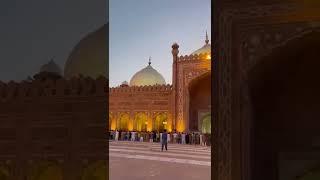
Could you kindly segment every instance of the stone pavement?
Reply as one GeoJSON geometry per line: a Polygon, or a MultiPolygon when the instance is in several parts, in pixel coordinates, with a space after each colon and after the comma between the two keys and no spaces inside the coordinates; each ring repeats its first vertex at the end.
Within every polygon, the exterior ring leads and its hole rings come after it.
{"type": "Polygon", "coordinates": [[[109,141],[109,180],[158,180],[162,179],[171,180],[179,179],[186,180],[207,180],[211,179],[211,148],[191,145],[168,144],[168,151],[161,152],[161,148],[160,143],[132,142],[124,141],[109,141]]]}

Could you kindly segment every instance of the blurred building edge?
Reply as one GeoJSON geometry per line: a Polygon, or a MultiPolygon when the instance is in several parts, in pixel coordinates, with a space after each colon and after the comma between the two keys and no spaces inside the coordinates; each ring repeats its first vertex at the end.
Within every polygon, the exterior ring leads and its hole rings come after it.
{"type": "Polygon", "coordinates": [[[37,176],[61,179],[58,177],[63,177],[63,179],[77,179],[81,176],[88,180],[94,174],[103,177],[107,177],[107,144],[105,130],[107,126],[106,119],[107,96],[106,96],[108,80],[102,76],[95,79],[83,76],[75,77],[67,80],[57,73],[44,71],[35,75],[33,79],[19,83],[14,82],[4,83],[0,82],[0,177],[5,177],[9,179],[28,179],[37,176]]]}

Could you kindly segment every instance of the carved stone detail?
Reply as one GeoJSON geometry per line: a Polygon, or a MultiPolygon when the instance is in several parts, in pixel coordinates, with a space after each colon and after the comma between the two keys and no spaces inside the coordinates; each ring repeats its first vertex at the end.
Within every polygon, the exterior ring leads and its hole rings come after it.
{"type": "MultiPolygon", "coordinates": [[[[232,108],[232,100],[242,94],[248,94],[244,92],[236,94],[231,91],[234,85],[233,81],[236,75],[242,86],[247,86],[246,81],[248,71],[257,64],[262,57],[269,54],[273,49],[283,45],[291,39],[293,39],[315,30],[319,27],[319,22],[309,23],[305,21],[293,22],[295,20],[287,20],[279,18],[283,15],[295,14],[298,10],[304,8],[297,2],[277,4],[263,5],[258,3],[252,4],[242,2],[240,3],[233,2],[216,4],[215,10],[215,45],[215,61],[217,61],[214,68],[216,75],[214,76],[217,87],[215,87],[216,95],[218,96],[215,109],[214,122],[217,127],[213,135],[215,143],[218,149],[213,155],[214,163],[214,178],[221,180],[230,180],[234,178],[232,172],[237,172],[232,167],[232,158],[232,151],[240,151],[239,147],[232,147],[232,122],[237,121],[250,116],[250,105],[248,105],[248,97],[243,97],[238,107],[232,108]],[[240,58],[240,66],[241,74],[233,75],[230,70],[233,69],[238,58],[240,58]],[[241,116],[236,119],[232,119],[233,112],[237,110],[241,105],[241,116]],[[233,57],[236,51],[237,57],[233,57]]],[[[243,168],[242,173],[240,179],[248,179],[248,172],[243,168]]],[[[248,91],[246,87],[240,91],[248,91]]],[[[249,166],[242,166],[247,169],[249,166]]]]}

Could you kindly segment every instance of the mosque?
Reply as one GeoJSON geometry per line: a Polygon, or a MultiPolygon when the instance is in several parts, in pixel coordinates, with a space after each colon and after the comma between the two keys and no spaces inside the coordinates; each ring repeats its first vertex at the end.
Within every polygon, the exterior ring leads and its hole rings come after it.
{"type": "Polygon", "coordinates": [[[192,131],[207,133],[211,133],[211,47],[208,37],[206,33],[206,39],[203,46],[189,55],[179,56],[179,46],[176,42],[172,46],[172,54],[173,58],[172,65],[172,70],[173,74],[172,85],[166,84],[165,80],[161,74],[153,67],[150,58],[147,66],[134,74],[129,82],[125,81],[117,87],[113,87],[109,89],[109,129],[114,130],[156,131],[161,131],[166,128],[169,131],[175,130],[179,132],[192,131]]]}
{"type": "MultiPolygon", "coordinates": [[[[175,130],[180,132],[187,131],[194,131],[206,133],[211,133],[211,45],[209,42],[208,33],[202,47],[188,55],[183,56],[179,55],[179,46],[176,42],[172,46],[172,85],[166,84],[165,79],[153,66],[150,58],[146,67],[134,74],[129,82],[125,81],[117,87],[109,87],[109,129],[114,130],[123,130],[150,131],[154,130],[159,131],[166,129],[169,131],[175,130]]],[[[107,29],[105,25],[103,27],[83,38],[74,48],[65,64],[64,73],[66,79],[81,75],[96,78],[101,75],[107,75],[107,58],[103,58],[106,54],[105,36],[107,29]]],[[[53,61],[48,64],[43,66],[42,70],[53,71],[61,74],[61,70],[53,61]]]]}
{"type": "MultiPolygon", "coordinates": [[[[166,84],[164,77],[153,67],[150,57],[147,66],[140,70],[133,75],[129,82],[125,81],[117,87],[109,87],[109,111],[108,128],[112,130],[159,131],[166,129],[169,131],[187,132],[192,131],[207,133],[211,133],[211,46],[208,35],[206,32],[206,38],[203,46],[188,55],[183,56],[179,55],[179,46],[176,42],[172,46],[172,84],[166,84]]],[[[64,78],[69,79],[80,75],[96,78],[107,74],[107,58],[101,58],[106,56],[106,26],[104,26],[83,38],[75,47],[71,53],[65,64],[64,73],[64,78]]],[[[52,61],[42,67],[40,71],[47,71],[62,74],[60,68],[52,61]]]]}

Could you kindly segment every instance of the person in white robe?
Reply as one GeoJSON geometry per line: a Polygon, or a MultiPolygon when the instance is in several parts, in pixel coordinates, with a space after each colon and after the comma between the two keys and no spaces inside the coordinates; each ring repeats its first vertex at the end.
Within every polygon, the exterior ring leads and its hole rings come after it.
{"type": "Polygon", "coordinates": [[[182,144],[186,144],[186,135],[183,131],[182,136],[182,144]]]}
{"type": "Polygon", "coordinates": [[[118,141],[119,135],[119,131],[116,130],[115,139],[115,141],[118,141]]]}

